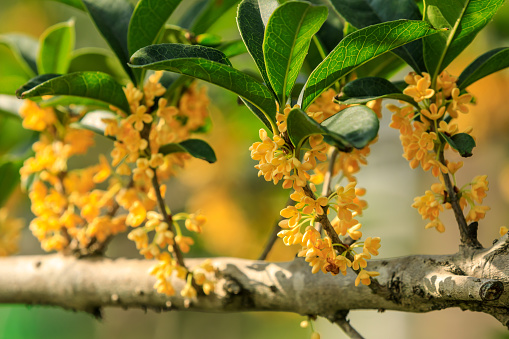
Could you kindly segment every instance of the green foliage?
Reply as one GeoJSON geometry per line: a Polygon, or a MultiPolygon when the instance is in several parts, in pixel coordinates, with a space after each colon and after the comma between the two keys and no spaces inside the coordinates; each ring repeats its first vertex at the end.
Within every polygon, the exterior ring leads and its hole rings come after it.
{"type": "Polygon", "coordinates": [[[74,19],[67,22],[57,24],[49,28],[41,35],[39,43],[39,51],[37,57],[37,64],[38,74],[46,74],[53,73],[62,74],[67,72],[71,59],[71,54],[74,48],[75,42],[75,38],[74,19]]]}
{"type": "Polygon", "coordinates": [[[204,160],[210,163],[214,163],[217,159],[214,151],[208,143],[202,140],[198,139],[188,139],[182,142],[167,144],[160,147],[159,151],[164,155],[181,152],[189,153],[193,157],[204,160]]]}
{"type": "Polygon", "coordinates": [[[472,62],[460,75],[458,81],[458,88],[461,90],[466,88],[473,83],[489,75],[505,68],[509,67],[509,48],[498,48],[485,53],[472,62]]]}
{"type": "Polygon", "coordinates": [[[316,7],[306,3],[300,2],[288,2],[276,9],[271,16],[268,22],[264,37],[263,46],[263,52],[267,73],[270,83],[276,94],[279,101],[280,105],[284,105],[291,92],[292,88],[301,68],[308,50],[312,37],[317,33],[327,16],[327,11],[326,7],[316,7]]]}
{"type": "Polygon", "coordinates": [[[337,98],[338,102],[345,104],[364,104],[372,100],[383,98],[390,98],[405,101],[417,107],[418,107],[417,103],[409,96],[402,93],[402,91],[389,81],[383,78],[375,77],[367,77],[363,78],[360,78],[346,84],[342,91],[342,95],[337,98]]]}
{"type": "Polygon", "coordinates": [[[462,157],[468,157],[472,156],[472,150],[476,145],[475,141],[471,135],[464,133],[460,133],[456,134],[450,137],[442,133],[440,134],[453,149],[457,150],[462,157]]]}
{"type": "Polygon", "coordinates": [[[212,0],[207,2],[203,7],[199,14],[195,15],[196,12],[189,11],[193,14],[193,22],[191,26],[190,25],[190,30],[196,34],[201,34],[207,32],[210,27],[218,20],[221,18],[224,13],[239,2],[239,0],[228,0],[216,1],[212,0]]]}
{"type": "Polygon", "coordinates": [[[65,75],[45,74],[33,79],[18,90],[15,94],[20,98],[24,99],[49,95],[58,95],[82,97],[101,101],[116,107],[127,113],[130,113],[129,105],[122,89],[121,85],[110,76],[106,74],[98,72],[79,72],[65,75]]]}
{"type": "Polygon", "coordinates": [[[95,71],[108,74],[114,78],[120,83],[126,83],[128,79],[125,72],[117,59],[107,50],[96,48],[82,48],[77,50],[73,51],[68,71],[68,73],[90,71],[95,71]]]}
{"type": "MultiPolygon", "coordinates": [[[[209,47],[174,44],[161,44],[146,47],[140,50],[133,55],[130,62],[130,66],[136,68],[142,68],[156,70],[165,70],[187,75],[207,81],[229,90],[237,94],[248,101],[264,114],[270,123],[268,126],[272,131],[275,124],[275,118],[276,110],[275,99],[271,92],[262,84],[250,76],[233,68],[224,54],[218,50],[209,47]]],[[[263,122],[267,124],[267,120],[258,115],[263,122]]]]}
{"type": "Polygon", "coordinates": [[[0,187],[2,187],[2,190],[0,190],[0,207],[4,205],[7,200],[16,187],[18,187],[20,179],[19,175],[19,171],[24,161],[4,161],[6,160],[0,162],[0,187]]]}
{"type": "Polygon", "coordinates": [[[301,95],[301,107],[307,109],[312,102],[322,93],[337,81],[359,66],[375,57],[414,40],[436,33],[436,31],[425,23],[420,21],[398,20],[399,21],[387,22],[367,27],[354,32],[345,37],[338,45],[316,69],[311,74],[301,95]]]}
{"type": "Polygon", "coordinates": [[[426,65],[432,79],[432,83],[436,82],[437,75],[454,60],[471,42],[479,32],[492,18],[501,5],[505,0],[457,0],[452,2],[437,0],[426,0],[425,3],[424,19],[436,28],[443,29],[440,33],[424,39],[424,56],[426,65]]]}

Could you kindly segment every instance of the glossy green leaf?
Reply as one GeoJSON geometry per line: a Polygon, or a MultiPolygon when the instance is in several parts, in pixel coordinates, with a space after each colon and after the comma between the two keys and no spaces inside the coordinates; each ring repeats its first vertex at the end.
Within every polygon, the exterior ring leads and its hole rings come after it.
{"type": "Polygon", "coordinates": [[[346,108],[321,123],[321,126],[325,128],[334,139],[334,136],[339,136],[338,140],[347,144],[344,146],[353,146],[354,148],[361,149],[368,145],[371,141],[375,139],[378,133],[379,127],[379,120],[374,111],[363,105],[359,105],[346,108]]]}
{"type": "Polygon", "coordinates": [[[417,103],[409,96],[402,93],[396,86],[386,79],[377,77],[368,77],[364,78],[360,78],[346,84],[342,91],[342,95],[337,100],[343,104],[363,104],[369,101],[381,98],[388,98],[400,100],[408,102],[417,107],[417,103]]]}
{"type": "Polygon", "coordinates": [[[430,23],[436,28],[445,28],[440,33],[429,37],[423,40],[424,44],[424,52],[425,62],[428,70],[434,83],[438,75],[444,69],[467,47],[475,37],[480,30],[489,22],[499,7],[503,4],[504,0],[457,0],[453,1],[433,0],[426,0],[424,15],[426,21],[430,23]]]}
{"type": "Polygon", "coordinates": [[[18,161],[14,162],[4,160],[0,165],[0,187],[2,188],[0,191],[0,207],[4,205],[14,190],[19,185],[20,179],[19,171],[23,163],[22,161],[18,161]]]}
{"type": "Polygon", "coordinates": [[[129,106],[121,85],[110,76],[106,74],[98,72],[79,72],[63,75],[43,75],[31,80],[31,81],[20,88],[16,93],[18,97],[23,99],[43,96],[46,95],[66,95],[87,98],[101,101],[114,106],[129,114],[130,110],[129,106]]]}
{"type": "Polygon", "coordinates": [[[198,139],[189,139],[179,143],[174,143],[165,145],[160,147],[159,152],[165,155],[173,153],[185,152],[196,158],[204,160],[210,163],[214,163],[217,159],[214,151],[210,145],[206,142],[202,140],[198,139]]]}
{"type": "Polygon", "coordinates": [[[276,0],[267,0],[260,3],[256,0],[243,0],[238,7],[237,18],[237,23],[241,37],[245,44],[249,53],[252,57],[261,75],[263,80],[268,87],[272,91],[267,73],[263,52],[263,44],[265,29],[264,19],[268,21],[270,10],[277,8],[278,4],[276,0]],[[261,12],[260,4],[263,6],[263,19],[261,12]]]}
{"type": "Polygon", "coordinates": [[[122,66],[133,82],[137,83],[141,74],[135,75],[135,71],[128,67],[128,63],[130,55],[127,42],[129,24],[133,11],[133,5],[127,0],[82,0],[92,20],[99,31],[118,58],[122,66]]]}
{"type": "Polygon", "coordinates": [[[121,83],[126,83],[128,79],[127,75],[117,59],[107,50],[96,48],[84,48],[73,51],[71,61],[69,66],[68,73],[88,71],[96,71],[105,73],[110,75],[121,83]]]}
{"type": "Polygon", "coordinates": [[[87,110],[100,108],[103,109],[109,109],[109,104],[105,102],[87,98],[72,96],[54,96],[49,99],[43,100],[37,103],[41,108],[50,107],[64,106],[64,107],[72,105],[77,106],[86,106],[87,110]]]}
{"type": "Polygon", "coordinates": [[[367,27],[354,32],[345,37],[338,45],[316,69],[311,74],[301,95],[301,100],[303,109],[307,109],[314,100],[329,87],[341,78],[359,66],[375,57],[412,41],[435,33],[436,31],[427,24],[421,21],[399,20],[398,21],[388,22],[367,27]]]}
{"type": "MultiPolygon", "coordinates": [[[[250,76],[231,67],[229,62],[222,52],[212,48],[194,45],[170,44],[159,44],[145,47],[134,54],[131,59],[130,67],[158,70],[164,70],[187,75],[207,81],[229,90],[235,93],[248,101],[264,113],[270,123],[267,127],[275,131],[275,122],[276,108],[275,99],[271,92],[263,85],[250,76]]],[[[263,122],[267,125],[267,119],[263,122]]]]}
{"type": "Polygon", "coordinates": [[[302,2],[288,2],[277,8],[270,17],[265,33],[263,45],[263,52],[267,73],[270,83],[278,98],[281,105],[284,105],[291,92],[293,86],[301,68],[309,48],[312,37],[316,34],[327,17],[327,8],[323,6],[318,7],[302,2]]]}
{"type": "Polygon", "coordinates": [[[137,4],[131,18],[128,29],[128,36],[127,40],[129,53],[130,56],[139,49],[146,46],[154,44],[165,26],[166,22],[178,5],[180,4],[181,0],[140,0],[137,4]]]}
{"type": "Polygon", "coordinates": [[[325,134],[326,132],[317,122],[308,116],[305,112],[298,108],[293,108],[290,112],[287,119],[287,129],[288,135],[292,143],[299,152],[302,145],[311,135],[316,134],[325,134]]]}
{"type": "MultiPolygon", "coordinates": [[[[359,29],[384,22],[398,20],[398,19],[421,20],[422,16],[414,0],[386,0],[382,1],[376,0],[330,0],[334,7],[346,20],[354,26],[359,29]]],[[[422,41],[415,41],[391,51],[407,62],[415,71],[420,72],[426,71],[422,54],[423,50],[422,41]]]]}
{"type": "Polygon", "coordinates": [[[207,32],[209,28],[221,18],[225,12],[235,5],[240,1],[238,0],[210,0],[199,13],[195,18],[191,27],[190,26],[190,30],[196,34],[201,34],[207,32]]]}
{"type": "Polygon", "coordinates": [[[86,9],[81,1],[82,0],[52,0],[54,1],[62,3],[73,7],[84,11],[86,9]]]}
{"type": "Polygon", "coordinates": [[[462,157],[468,157],[472,156],[472,150],[476,145],[475,141],[471,135],[464,133],[460,133],[456,134],[451,137],[441,133],[441,135],[453,149],[457,150],[462,157]]]}
{"type": "Polygon", "coordinates": [[[45,74],[54,73],[63,74],[67,72],[71,58],[71,54],[74,48],[75,42],[75,33],[74,20],[71,19],[70,21],[57,24],[50,27],[41,35],[40,40],[37,61],[38,74],[45,74]]]}
{"type": "Polygon", "coordinates": [[[485,53],[472,62],[461,74],[458,79],[457,86],[461,90],[466,88],[473,83],[489,75],[505,68],[509,67],[509,50],[508,46],[503,48],[498,48],[485,53]]]}
{"type": "Polygon", "coordinates": [[[230,58],[243,54],[247,52],[246,46],[244,44],[242,40],[235,40],[223,44],[217,47],[217,49],[221,50],[225,55],[226,57],[230,58]]]}
{"type": "Polygon", "coordinates": [[[20,65],[29,77],[34,77],[37,73],[37,62],[36,64],[38,46],[39,44],[37,40],[27,35],[19,34],[13,33],[15,34],[6,34],[0,35],[0,45],[3,45],[10,49],[14,56],[18,61],[20,65]]]}

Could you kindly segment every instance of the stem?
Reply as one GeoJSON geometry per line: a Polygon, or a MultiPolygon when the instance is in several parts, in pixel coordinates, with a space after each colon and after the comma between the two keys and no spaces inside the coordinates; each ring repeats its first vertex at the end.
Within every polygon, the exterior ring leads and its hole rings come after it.
{"type": "MultiPolygon", "coordinates": [[[[278,233],[281,229],[280,225],[279,227],[279,222],[286,218],[280,216],[276,222],[274,223],[272,231],[266,243],[263,251],[260,255],[258,259],[259,260],[266,260],[266,258],[268,254],[271,250],[274,244],[278,237],[277,236],[278,233]]],[[[294,200],[289,197],[284,207],[289,206],[293,206],[297,203],[294,200]]]]}
{"type": "MultiPolygon", "coordinates": [[[[168,230],[175,234],[175,230],[173,226],[172,217],[167,213],[166,206],[161,194],[160,187],[157,176],[157,172],[156,169],[152,169],[153,173],[152,184],[154,188],[156,194],[158,205],[165,222],[168,224],[168,230]]],[[[182,253],[177,243],[176,243],[171,247],[173,248],[172,253],[178,264],[183,267],[186,268],[183,257],[182,253]]]]}
{"type": "MultiPolygon", "coordinates": [[[[462,210],[459,204],[457,193],[455,192],[454,187],[447,172],[442,174],[448,192],[449,198],[459,229],[460,233],[460,237],[462,245],[466,245],[470,247],[477,248],[482,248],[482,246],[476,237],[471,234],[462,210]]],[[[445,164],[445,161],[443,151],[439,153],[441,163],[445,164]]]]}
{"type": "Polygon", "coordinates": [[[349,338],[354,339],[364,339],[364,338],[350,323],[346,318],[348,311],[343,313],[333,321],[336,325],[338,325],[349,338]]]}

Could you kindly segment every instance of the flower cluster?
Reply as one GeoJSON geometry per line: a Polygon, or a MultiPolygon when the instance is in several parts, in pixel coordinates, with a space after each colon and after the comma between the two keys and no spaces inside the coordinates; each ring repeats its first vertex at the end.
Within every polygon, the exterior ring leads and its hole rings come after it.
{"type": "Polygon", "coordinates": [[[109,181],[106,189],[98,189],[96,185],[104,182],[110,177],[111,169],[105,157],[101,156],[99,164],[80,169],[68,169],[68,159],[73,156],[86,153],[90,146],[94,144],[93,133],[87,130],[75,128],[70,124],[80,119],[81,115],[69,115],[59,120],[53,108],[41,108],[34,102],[25,100],[20,110],[24,127],[40,131],[40,140],[32,145],[35,155],[27,159],[20,171],[22,181],[27,182],[30,178],[34,178],[29,193],[32,211],[36,217],[30,222],[30,229],[40,242],[43,249],[47,251],[58,250],[56,251],[71,250],[79,251],[86,250],[90,245],[104,243],[109,236],[125,230],[124,216],[113,216],[116,210],[114,198],[119,189],[119,182],[113,178],[109,181]]]}
{"type": "MultiPolygon", "coordinates": [[[[30,224],[30,229],[41,242],[42,248],[47,251],[53,250],[89,254],[101,250],[114,234],[125,231],[128,225],[134,229],[127,235],[145,258],[160,260],[151,272],[158,278],[155,288],[160,292],[172,295],[174,291],[170,281],[173,271],[179,277],[203,286],[205,293],[213,291],[213,283],[205,278],[204,273],[212,271],[212,266],[208,264],[190,273],[184,265],[181,253],[189,251],[194,242],[192,238],[183,234],[179,222],[183,223],[188,231],[199,233],[206,219],[202,215],[182,213],[173,215],[164,202],[166,187],[158,182],[175,175],[190,157],[187,153],[174,153],[165,151],[164,145],[183,141],[206,126],[208,117],[207,106],[209,102],[204,89],[198,89],[195,83],[190,84],[179,98],[177,105],[170,105],[165,95],[167,90],[159,83],[163,72],[157,72],[150,76],[141,90],[128,83],[124,90],[131,112],[123,112],[112,106],[116,117],[103,120],[106,125],[104,134],[114,139],[114,147],[111,153],[111,165],[105,156],[101,155],[97,165],[79,169],[68,169],[68,160],[71,156],[85,153],[94,144],[93,133],[87,130],[74,128],[72,124],[82,118],[82,114],[67,115],[63,118],[52,108],[40,108],[35,102],[25,101],[20,112],[25,127],[41,131],[40,140],[33,145],[34,157],[28,159],[21,170],[22,180],[26,182],[35,175],[29,194],[32,204],[32,210],[36,217],[30,224]],[[103,188],[95,187],[100,184],[103,188]]],[[[190,284],[182,295],[192,296],[190,284]]]]}
{"type": "MultiPolygon", "coordinates": [[[[456,85],[457,79],[445,71],[438,76],[434,87],[429,74],[425,73],[418,75],[412,72],[406,76],[405,80],[408,85],[403,93],[413,98],[417,106],[407,104],[401,107],[391,104],[386,106],[393,114],[390,127],[400,130],[400,138],[404,151],[403,155],[409,162],[411,168],[421,167],[425,171],[431,170],[432,175],[439,178],[440,182],[432,185],[431,190],[426,191],[424,196],[415,198],[412,206],[416,208],[423,218],[430,220],[425,228],[434,228],[440,232],[444,232],[445,228],[438,215],[445,209],[451,209],[451,197],[445,182],[451,174],[455,186],[455,173],[463,166],[463,162],[450,162],[443,157],[444,150],[450,149],[454,138],[461,133],[471,135],[472,127],[460,133],[456,120],[460,113],[465,114],[469,112],[468,105],[472,100],[472,96],[467,93],[462,94],[456,85]]],[[[460,188],[454,187],[454,193],[461,209],[471,206],[466,218],[467,222],[477,221],[483,218],[489,207],[474,204],[481,204],[488,187],[486,176],[478,176],[472,182],[460,188]]]]}
{"type": "Polygon", "coordinates": [[[23,220],[10,217],[7,208],[0,208],[0,257],[10,255],[18,251],[18,242],[20,237],[20,233],[23,226],[23,220]]]}
{"type": "MultiPolygon", "coordinates": [[[[276,117],[279,134],[270,138],[265,130],[260,130],[260,142],[255,142],[250,148],[252,159],[257,160],[258,175],[275,184],[282,180],[282,188],[293,188],[294,192],[290,196],[296,205],[288,206],[281,211],[281,216],[285,218],[279,224],[282,229],[278,234],[286,245],[300,244],[302,248],[297,255],[305,258],[312,268],[313,273],[320,271],[335,275],[341,272],[344,276],[350,266],[359,272],[357,285],[361,282],[368,286],[371,281],[369,277],[376,276],[376,272],[365,271],[366,260],[377,254],[377,250],[380,246],[380,238],[370,238],[365,242],[358,241],[362,235],[360,231],[361,224],[355,219],[368,204],[359,198],[366,191],[356,188],[356,178],[352,175],[360,171],[360,164],[367,164],[366,157],[369,153],[369,147],[347,153],[342,151],[331,159],[333,148],[326,143],[322,135],[312,135],[308,140],[308,147],[303,149],[303,154],[297,154],[297,149],[287,140],[287,118],[292,108],[288,104],[276,117]],[[341,174],[351,182],[346,187],[340,186],[329,196],[320,196],[316,194],[315,184],[322,184],[328,168],[332,168],[332,176],[341,174]],[[329,229],[326,229],[327,236],[323,236],[315,227],[316,221],[330,223],[327,215],[332,209],[336,214],[329,229]],[[339,236],[351,238],[354,242],[351,246],[335,243],[332,239],[339,236]],[[363,253],[357,254],[355,249],[363,245],[363,253]],[[334,161],[331,167],[328,161],[334,161]]],[[[336,93],[330,88],[318,98],[310,107],[307,114],[320,123],[348,106],[338,104],[333,101],[336,93]]],[[[374,110],[381,111],[380,101],[374,101],[369,103],[374,110]]]]}

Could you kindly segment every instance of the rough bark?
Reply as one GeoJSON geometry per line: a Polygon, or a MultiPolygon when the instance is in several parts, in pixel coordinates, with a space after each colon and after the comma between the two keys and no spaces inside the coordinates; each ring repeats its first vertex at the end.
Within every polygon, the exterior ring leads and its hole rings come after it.
{"type": "MultiPolygon", "coordinates": [[[[359,309],[395,310],[409,312],[427,312],[452,307],[491,314],[505,326],[509,326],[509,295],[507,286],[509,282],[509,242],[506,235],[489,249],[475,249],[463,248],[458,254],[437,256],[421,255],[371,261],[367,269],[379,271],[378,282],[384,291],[377,293],[367,286],[354,287],[355,274],[351,271],[346,277],[311,273],[310,266],[300,258],[291,262],[277,263],[230,258],[214,258],[217,282],[214,294],[185,301],[178,293],[185,283],[175,278],[176,297],[169,297],[156,293],[152,286],[156,280],[147,273],[153,262],[143,260],[96,258],[79,259],[57,255],[8,257],[0,259],[0,303],[43,304],[100,314],[100,309],[107,306],[128,308],[137,307],[159,310],[189,310],[213,312],[263,311],[287,311],[307,315],[320,315],[334,322],[343,318],[345,311],[359,309]]],[[[190,267],[199,264],[200,259],[185,260],[190,267]]]]}

